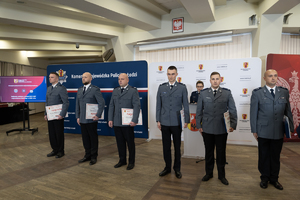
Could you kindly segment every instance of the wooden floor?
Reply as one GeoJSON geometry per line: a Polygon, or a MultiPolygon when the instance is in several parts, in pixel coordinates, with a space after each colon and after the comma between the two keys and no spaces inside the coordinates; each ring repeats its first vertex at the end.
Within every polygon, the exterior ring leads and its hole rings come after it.
{"type": "Polygon", "coordinates": [[[31,115],[31,127],[38,127],[40,131],[33,135],[29,132],[18,133],[14,132],[6,136],[6,130],[22,127],[22,122],[0,126],[0,199],[10,200],[19,199],[25,200],[40,199],[47,199],[51,200],[66,199],[102,200],[109,199],[133,200],[146,199],[162,200],[175,199],[231,199],[300,199],[300,143],[284,143],[281,159],[281,168],[279,181],[284,187],[284,191],[279,191],[271,185],[266,189],[262,189],[258,186],[260,181],[257,166],[257,147],[227,145],[227,157],[226,176],[229,182],[228,186],[223,185],[217,178],[216,170],[212,179],[207,182],[201,182],[204,173],[204,162],[195,163],[195,159],[182,158],[182,179],[176,179],[174,172],[164,177],[159,177],[158,173],[164,168],[161,140],[153,140],[147,143],[145,139],[136,139],[136,165],[133,170],[127,171],[125,166],[117,169],[112,167],[118,162],[118,156],[115,137],[99,136],[99,155],[97,164],[90,166],[88,162],[79,165],[77,161],[83,157],[84,151],[80,134],[65,134],[65,156],[59,159],[45,157],[51,151],[48,138],[47,124],[43,119],[42,114],[31,115]]]}

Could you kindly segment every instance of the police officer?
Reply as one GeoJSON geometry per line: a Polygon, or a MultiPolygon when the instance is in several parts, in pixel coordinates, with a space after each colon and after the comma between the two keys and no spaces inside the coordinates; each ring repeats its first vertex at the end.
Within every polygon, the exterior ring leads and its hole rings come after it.
{"type": "Polygon", "coordinates": [[[91,84],[92,76],[89,72],[85,72],[82,76],[82,80],[83,86],[78,89],[76,100],[76,116],[78,125],[81,126],[81,131],[82,135],[83,145],[85,149],[85,156],[77,162],[80,163],[90,161],[90,165],[94,165],[97,161],[98,151],[98,138],[97,129],[98,121],[103,111],[105,104],[105,102],[99,87],[91,84]],[[86,104],[98,104],[98,109],[96,115],[91,119],[86,119],[86,104]]]}
{"type": "Polygon", "coordinates": [[[226,152],[226,145],[228,133],[225,127],[224,118],[224,113],[229,109],[230,117],[230,124],[229,133],[236,129],[237,123],[237,113],[234,100],[230,90],[225,88],[220,88],[221,78],[219,72],[211,72],[210,79],[211,87],[206,89],[202,90],[199,96],[197,104],[196,119],[196,124],[199,131],[202,134],[205,146],[205,156],[206,166],[205,164],[206,175],[202,179],[202,181],[207,181],[213,177],[214,161],[214,149],[216,146],[216,160],[218,172],[218,178],[223,184],[227,185],[229,184],[225,176],[226,152]]]}
{"type": "MultiPolygon", "coordinates": [[[[54,120],[48,121],[48,128],[50,144],[52,149],[51,153],[47,154],[47,157],[56,156],[56,158],[60,158],[64,156],[64,118],[67,113],[68,107],[69,107],[68,94],[66,88],[58,82],[59,78],[59,75],[55,72],[51,72],[49,75],[49,81],[52,85],[47,88],[46,98],[46,102],[45,106],[49,106],[62,104],[62,110],[59,115],[57,120],[54,120]]],[[[47,114],[45,111],[44,119],[47,120],[47,114]]]]}
{"type": "Polygon", "coordinates": [[[127,143],[129,154],[129,163],[127,167],[127,171],[133,169],[135,164],[135,154],[134,131],[134,127],[138,122],[140,111],[140,102],[139,95],[137,89],[129,85],[128,86],[129,79],[127,74],[121,73],[119,76],[118,81],[120,86],[114,89],[112,95],[109,106],[109,110],[108,117],[109,124],[108,124],[110,128],[114,128],[117,144],[119,155],[119,162],[113,167],[118,168],[127,164],[126,159],[126,145],[127,143]],[[131,122],[127,125],[122,125],[122,118],[121,109],[124,108],[129,108],[133,109],[133,114],[131,122]]]}
{"type": "Polygon", "coordinates": [[[261,177],[260,187],[266,189],[269,181],[276,189],[283,190],[282,185],[278,182],[278,178],[280,167],[280,154],[282,149],[284,132],[283,121],[284,115],[288,117],[291,132],[294,132],[293,119],[289,99],[289,92],[285,87],[276,86],[278,75],[276,70],[271,69],[264,72],[264,80],[266,81],[266,85],[253,90],[251,98],[250,111],[250,117],[251,131],[258,142],[258,149],[259,153],[258,168],[261,174],[260,179],[261,177]]]}
{"type": "Polygon", "coordinates": [[[192,93],[190,97],[190,103],[193,104],[191,103],[197,104],[199,93],[200,95],[200,91],[204,88],[204,84],[203,82],[199,80],[200,81],[197,81],[196,85],[197,91],[192,92],[192,93]]]}
{"type": "Polygon", "coordinates": [[[181,152],[180,148],[181,144],[181,135],[182,127],[181,129],[180,110],[184,109],[184,113],[185,119],[184,128],[186,128],[188,123],[190,122],[189,109],[187,94],[187,89],[185,85],[176,81],[177,74],[177,68],[174,66],[170,66],[167,71],[167,74],[169,82],[164,83],[159,86],[157,94],[156,115],[157,127],[162,131],[163,152],[165,164],[165,168],[158,176],[165,176],[171,172],[171,165],[172,161],[171,156],[171,135],[173,136],[173,140],[175,152],[175,159],[173,168],[175,172],[177,178],[183,177],[180,171],[181,163],[181,152]]]}

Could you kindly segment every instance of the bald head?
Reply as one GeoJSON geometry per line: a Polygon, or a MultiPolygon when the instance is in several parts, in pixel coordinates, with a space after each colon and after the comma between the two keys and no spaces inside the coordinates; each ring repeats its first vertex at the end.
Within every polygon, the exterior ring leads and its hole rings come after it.
{"type": "Polygon", "coordinates": [[[266,81],[266,85],[272,88],[276,85],[278,79],[278,75],[276,70],[272,69],[267,70],[264,74],[264,80],[266,81]]]}
{"type": "Polygon", "coordinates": [[[128,75],[126,73],[122,73],[119,75],[118,82],[119,80],[119,85],[122,87],[124,87],[128,84],[129,80],[128,75]]]}
{"type": "Polygon", "coordinates": [[[85,72],[84,74],[83,72],[82,78],[82,82],[85,86],[86,85],[90,84],[92,80],[92,77],[91,73],[87,72],[85,72]]]}

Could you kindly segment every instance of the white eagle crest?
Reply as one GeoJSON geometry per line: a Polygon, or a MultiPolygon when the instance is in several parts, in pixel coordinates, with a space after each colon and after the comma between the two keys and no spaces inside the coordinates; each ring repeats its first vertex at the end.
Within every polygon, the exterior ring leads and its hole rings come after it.
{"type": "Polygon", "coordinates": [[[181,23],[183,22],[176,20],[175,19],[174,24],[175,29],[179,29],[179,27],[183,24],[181,23]]]}

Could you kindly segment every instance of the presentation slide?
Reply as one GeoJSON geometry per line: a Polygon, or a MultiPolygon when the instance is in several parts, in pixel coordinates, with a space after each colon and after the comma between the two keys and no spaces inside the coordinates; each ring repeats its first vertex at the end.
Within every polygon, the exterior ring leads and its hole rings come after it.
{"type": "Polygon", "coordinates": [[[46,78],[45,76],[7,76],[5,77],[0,77],[0,102],[45,102],[46,98],[46,93],[47,89],[46,78]]]}

